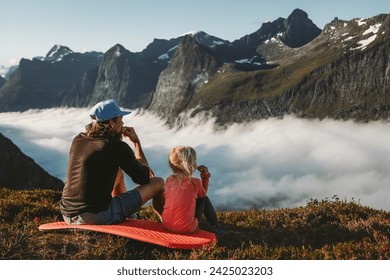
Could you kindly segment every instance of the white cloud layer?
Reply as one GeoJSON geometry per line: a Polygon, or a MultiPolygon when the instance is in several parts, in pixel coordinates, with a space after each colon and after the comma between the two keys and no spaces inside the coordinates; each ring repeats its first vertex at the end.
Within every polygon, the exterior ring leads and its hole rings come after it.
{"type": "MultiPolygon", "coordinates": [[[[336,195],[342,199],[359,201],[364,205],[379,209],[390,210],[390,144],[390,123],[376,122],[365,124],[358,124],[351,121],[344,122],[331,120],[307,120],[290,117],[258,121],[243,125],[233,125],[225,130],[215,130],[213,119],[206,122],[193,118],[190,124],[181,130],[168,129],[160,119],[148,114],[141,115],[134,113],[124,117],[125,124],[135,128],[140,138],[147,157],[157,176],[167,177],[170,173],[167,163],[167,156],[171,147],[178,145],[189,145],[194,147],[198,154],[198,164],[208,165],[212,175],[209,191],[209,195],[217,209],[227,209],[272,208],[302,206],[311,198],[320,199],[330,198],[336,195]]],[[[70,144],[73,137],[80,132],[89,121],[88,109],[49,109],[47,110],[32,110],[21,113],[0,113],[0,132],[10,139],[50,173],[64,180],[70,144]]],[[[128,180],[129,188],[133,187],[128,180]]]]}

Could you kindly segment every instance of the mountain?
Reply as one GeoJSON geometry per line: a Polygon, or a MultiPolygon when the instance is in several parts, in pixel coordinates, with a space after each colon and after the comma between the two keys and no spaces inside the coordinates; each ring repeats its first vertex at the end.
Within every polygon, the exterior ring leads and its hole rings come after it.
{"type": "Polygon", "coordinates": [[[209,88],[209,81],[213,84],[218,81],[217,87],[227,93],[239,85],[244,85],[248,83],[254,70],[275,68],[279,65],[268,62],[266,56],[272,51],[274,60],[276,52],[280,57],[284,52],[289,51],[295,47],[300,47],[309,42],[319,35],[321,30],[313,24],[306,13],[297,9],[286,19],[280,18],[272,22],[265,23],[255,32],[231,43],[227,42],[210,46],[201,46],[199,40],[186,38],[179,47],[169,66],[161,74],[150,104],[146,104],[147,109],[166,119],[169,124],[177,124],[181,120],[177,117],[181,112],[197,107],[197,111],[206,111],[213,112],[212,108],[202,109],[203,104],[207,104],[215,98],[215,93],[211,92],[202,95],[204,88],[209,88]],[[223,85],[229,83],[229,79],[225,81],[218,79],[222,73],[240,74],[235,78],[242,79],[235,85],[230,85],[228,89],[223,85]],[[204,60],[214,62],[205,64],[204,60]]]}
{"type": "Polygon", "coordinates": [[[242,69],[246,67],[247,69],[252,70],[264,68],[265,65],[266,67],[267,61],[264,56],[261,46],[270,41],[279,41],[281,45],[291,48],[295,48],[303,46],[318,36],[321,31],[308,17],[307,13],[299,9],[295,9],[287,19],[281,17],[274,21],[265,23],[255,32],[245,36],[229,44],[223,44],[215,47],[215,52],[218,57],[226,62],[235,62],[239,64],[236,66],[242,69]]]}
{"type": "Polygon", "coordinates": [[[71,54],[75,53],[69,48],[65,46],[58,45],[54,45],[47,54],[45,58],[42,59],[45,61],[49,61],[53,63],[61,61],[64,57],[70,54],[71,54]]]}
{"type": "MultiPolygon", "coordinates": [[[[269,23],[262,26],[257,34],[268,34],[268,35],[245,37],[232,44],[241,44],[246,51],[258,43],[256,50],[264,59],[269,68],[247,69],[237,67],[238,61],[223,64],[204,84],[195,91],[190,89],[182,93],[182,98],[190,94],[191,100],[184,105],[162,111],[150,105],[148,109],[166,119],[169,124],[173,125],[169,110],[175,113],[176,117],[187,111],[192,112],[191,116],[200,113],[214,116],[220,124],[247,121],[271,117],[281,117],[287,114],[292,114],[305,118],[318,118],[353,119],[363,121],[383,119],[388,120],[390,116],[389,60],[390,40],[390,15],[379,15],[369,19],[355,19],[348,21],[336,19],[327,25],[317,37],[300,47],[287,46],[287,33],[281,33],[279,28],[270,28],[274,32],[268,33],[263,30],[269,29],[269,23]]],[[[169,84],[164,88],[157,88],[152,103],[157,104],[165,101],[160,97],[166,92],[165,100],[178,97],[170,93],[169,84]]],[[[193,66],[184,64],[174,69],[170,69],[171,73],[179,73],[193,66]]],[[[181,79],[172,74],[170,78],[170,85],[176,85],[181,79]]],[[[277,19],[271,26],[285,26],[285,20],[277,19]]],[[[214,57],[222,57],[217,52],[214,57]]]]}
{"type": "Polygon", "coordinates": [[[151,60],[136,53],[133,53],[127,50],[122,46],[118,44],[110,49],[105,53],[99,66],[85,73],[81,81],[75,84],[73,88],[65,95],[61,105],[82,107],[91,106],[102,100],[115,98],[118,103],[129,108],[135,108],[140,106],[149,94],[153,91],[160,73],[167,63],[159,63],[151,60]]]}
{"type": "MultiPolygon", "coordinates": [[[[5,85],[0,90],[0,111],[26,110],[32,108],[44,108],[62,106],[88,107],[103,99],[114,98],[123,106],[130,108],[135,108],[157,103],[150,100],[162,95],[157,92],[163,87],[164,81],[157,87],[159,78],[165,79],[168,72],[161,76],[162,71],[169,66],[181,42],[188,36],[200,45],[208,49],[211,56],[221,65],[225,63],[234,63],[236,68],[245,70],[264,69],[275,67],[267,62],[263,55],[257,50],[258,46],[271,38],[278,36],[293,47],[298,44],[303,44],[315,37],[320,30],[308,18],[307,14],[300,10],[295,10],[286,20],[281,18],[271,23],[264,24],[259,30],[232,43],[201,31],[191,32],[170,40],[156,39],[140,53],[132,53],[120,45],[115,45],[103,55],[97,53],[98,59],[85,66],[84,62],[65,65],[65,61],[72,61],[75,56],[88,56],[88,54],[79,54],[75,53],[67,47],[56,45],[47,53],[46,57],[22,60],[18,68],[5,85]]],[[[212,71],[202,71],[210,76],[212,71]]],[[[172,65],[184,65],[179,62],[172,65]]],[[[197,91],[198,87],[189,90],[197,91]]],[[[188,58],[188,61],[197,62],[188,58]]]]}
{"type": "Polygon", "coordinates": [[[197,42],[202,45],[206,47],[213,48],[217,46],[228,45],[231,43],[226,40],[210,35],[203,31],[193,31],[185,34],[181,36],[169,40],[161,39],[156,39],[143,50],[140,54],[145,57],[147,57],[154,61],[158,60],[161,61],[168,61],[174,56],[175,52],[183,38],[187,36],[191,36],[197,42]]]}
{"type": "MultiPolygon", "coordinates": [[[[149,102],[150,98],[156,87],[158,79],[162,71],[170,64],[171,60],[175,53],[178,46],[185,36],[185,35],[170,40],[156,39],[150,44],[140,53],[133,53],[118,44],[111,48],[105,53],[99,66],[90,70],[64,95],[61,106],[87,107],[93,105],[102,100],[113,98],[117,100],[119,104],[125,107],[134,109],[140,107],[149,102]]],[[[228,41],[209,35],[204,32],[200,31],[191,33],[192,37],[201,44],[208,47],[212,47],[216,45],[228,44],[228,41]]]]}
{"type": "Polygon", "coordinates": [[[50,175],[30,158],[27,156],[15,145],[7,138],[0,133],[0,187],[6,187],[12,189],[51,189],[62,190],[64,183],[59,179],[50,175]]]}
{"type": "Polygon", "coordinates": [[[1,76],[0,77],[0,88],[6,83],[6,79],[1,76]]]}
{"type": "MultiPolygon", "coordinates": [[[[179,44],[185,35],[170,40],[156,39],[141,52],[133,53],[118,44],[109,49],[104,55],[96,52],[82,54],[74,52],[66,46],[55,45],[51,48],[45,57],[36,57],[32,60],[22,59],[18,67],[3,88],[0,89],[0,111],[6,111],[25,110],[33,108],[68,107],[86,107],[91,106],[104,99],[114,98],[123,106],[130,108],[137,108],[148,102],[156,86],[160,73],[167,67],[179,44]]],[[[200,31],[191,33],[193,37],[205,46],[211,47],[230,43],[228,41],[209,35],[204,32],[200,31]]]]}
{"type": "Polygon", "coordinates": [[[325,27],[323,32],[319,38],[297,53],[296,58],[306,63],[306,70],[308,74],[296,85],[282,95],[289,99],[288,110],[301,117],[316,117],[321,118],[330,117],[338,119],[354,119],[363,121],[383,119],[387,121],[390,117],[390,92],[389,75],[390,63],[389,59],[390,41],[390,14],[386,15],[381,15],[368,19],[355,19],[351,21],[345,21],[336,19],[325,27]],[[322,50],[320,55],[317,50],[322,50]]]}
{"type": "Polygon", "coordinates": [[[88,107],[103,99],[114,98],[124,107],[133,108],[141,107],[158,115],[172,125],[184,122],[186,113],[191,112],[190,116],[201,114],[215,117],[218,123],[225,124],[293,114],[305,118],[322,118],[351,119],[363,121],[389,119],[390,98],[389,89],[389,46],[390,32],[389,15],[383,14],[367,19],[340,20],[336,18],[321,30],[309,18],[306,12],[296,8],[288,17],[265,23],[256,31],[232,42],[218,38],[201,31],[183,35],[169,40],[156,39],[141,52],[133,53],[118,44],[109,49],[104,55],[96,53],[78,54],[65,47],[54,46],[43,59],[22,60],[18,68],[0,89],[0,111],[21,110],[59,106],[88,107]]]}
{"type": "Polygon", "coordinates": [[[207,83],[209,78],[214,75],[217,70],[222,64],[213,54],[212,50],[200,44],[191,36],[185,36],[179,46],[168,67],[161,73],[151,102],[147,109],[167,118],[170,122],[174,122],[179,112],[185,109],[187,105],[191,100],[194,93],[198,91],[203,84],[207,83]]]}
{"type": "Polygon", "coordinates": [[[35,58],[31,60],[25,59],[21,59],[18,68],[13,72],[4,86],[0,88],[0,111],[14,111],[25,110],[33,108],[48,108],[58,106],[63,98],[64,93],[68,91],[77,81],[81,79],[85,72],[99,65],[102,54],[97,52],[91,52],[82,54],[73,52],[67,47],[54,46],[49,52],[45,58],[35,58]]]}

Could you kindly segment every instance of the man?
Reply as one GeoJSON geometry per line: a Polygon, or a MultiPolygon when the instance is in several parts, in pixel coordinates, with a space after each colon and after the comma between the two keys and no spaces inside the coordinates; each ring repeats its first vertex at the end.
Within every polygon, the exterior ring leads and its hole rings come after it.
{"type": "Polygon", "coordinates": [[[148,200],[153,199],[153,206],[158,213],[162,212],[163,205],[164,179],[154,176],[142,149],[140,141],[133,127],[125,127],[122,120],[123,116],[129,114],[129,111],[122,111],[114,100],[106,100],[95,105],[90,112],[92,122],[86,126],[85,132],[79,134],[74,138],[70,149],[66,180],[60,204],[60,209],[66,224],[112,224],[117,223],[137,212],[148,200]],[[124,180],[123,171],[139,186],[127,192],[124,180]],[[122,136],[128,137],[134,145],[135,154],[128,144],[122,141],[122,136]]]}

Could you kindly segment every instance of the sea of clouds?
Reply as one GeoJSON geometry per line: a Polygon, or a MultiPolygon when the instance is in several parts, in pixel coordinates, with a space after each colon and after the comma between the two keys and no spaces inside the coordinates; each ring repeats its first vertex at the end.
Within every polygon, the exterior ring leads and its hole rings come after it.
{"type": "MultiPolygon", "coordinates": [[[[207,165],[212,175],[209,190],[209,196],[218,210],[274,208],[304,206],[311,198],[321,200],[337,196],[341,199],[354,200],[364,205],[379,209],[390,210],[390,123],[378,122],[359,124],[352,121],[318,120],[308,120],[291,117],[263,120],[245,124],[236,124],[224,129],[217,129],[213,119],[206,121],[194,117],[183,129],[170,129],[159,119],[151,114],[135,112],[124,117],[125,125],[134,127],[141,141],[148,160],[156,175],[166,178],[170,173],[167,162],[168,150],[177,145],[189,145],[194,147],[198,155],[198,164],[207,165]]],[[[26,154],[32,158],[51,174],[65,180],[68,153],[72,138],[83,129],[90,121],[87,109],[74,108],[62,109],[32,110],[24,112],[0,113],[0,133],[9,138],[26,154]]],[[[133,188],[132,180],[127,180],[128,188],[133,188]]]]}

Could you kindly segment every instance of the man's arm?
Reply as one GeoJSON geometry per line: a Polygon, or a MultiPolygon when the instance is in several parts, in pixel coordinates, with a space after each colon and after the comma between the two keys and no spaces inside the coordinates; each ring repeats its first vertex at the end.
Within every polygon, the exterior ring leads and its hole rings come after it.
{"type": "Polygon", "coordinates": [[[151,168],[150,167],[146,157],[144,153],[142,148],[141,143],[133,127],[123,127],[122,132],[123,135],[127,137],[133,142],[135,151],[135,156],[138,161],[143,165],[147,166],[149,169],[151,174],[149,175],[154,176],[154,174],[151,168]]]}

